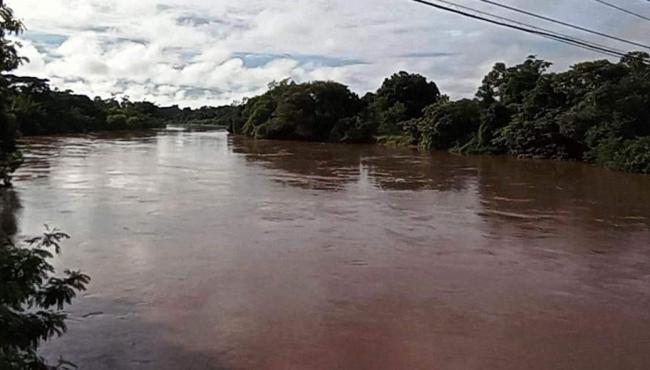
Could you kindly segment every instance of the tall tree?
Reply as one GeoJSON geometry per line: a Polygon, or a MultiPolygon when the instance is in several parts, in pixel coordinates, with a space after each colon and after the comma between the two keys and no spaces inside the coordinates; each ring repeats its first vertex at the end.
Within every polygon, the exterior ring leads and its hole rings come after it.
{"type": "Polygon", "coordinates": [[[379,122],[379,133],[391,135],[401,133],[401,129],[398,124],[401,122],[417,118],[422,116],[424,108],[437,102],[441,97],[438,87],[434,82],[429,82],[425,77],[418,74],[412,74],[402,71],[393,75],[385,80],[375,96],[372,105],[374,111],[379,122]]]}
{"type": "Polygon", "coordinates": [[[18,49],[21,45],[18,42],[8,39],[8,36],[20,34],[24,29],[22,22],[14,17],[13,10],[5,5],[4,1],[0,0],[0,186],[10,186],[11,182],[10,174],[17,168],[21,161],[21,157],[16,146],[16,126],[15,117],[8,112],[8,103],[9,95],[8,82],[4,74],[17,68],[26,59],[19,56],[18,49]]]}

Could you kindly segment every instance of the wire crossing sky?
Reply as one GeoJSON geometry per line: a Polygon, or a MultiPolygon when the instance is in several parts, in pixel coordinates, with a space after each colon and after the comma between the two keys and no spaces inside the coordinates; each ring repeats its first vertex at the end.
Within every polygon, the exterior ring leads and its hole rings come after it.
{"type": "MultiPolygon", "coordinates": [[[[502,22],[464,12],[443,6],[430,1],[420,0],[411,0],[415,2],[442,10],[478,20],[513,29],[520,31],[537,35],[557,41],[596,52],[606,55],[622,57],[626,55],[626,53],[604,46],[551,31],[543,29],[520,22],[509,20],[507,18],[491,15],[491,14],[455,4],[451,2],[440,0],[434,0],[434,1],[447,4],[469,10],[477,13],[491,16],[498,19],[504,20],[507,22],[502,22]]],[[[643,62],[649,62],[644,59],[643,62]]]]}
{"type": "Polygon", "coordinates": [[[628,40],[617,36],[613,36],[605,33],[588,28],[555,19],[518,8],[502,4],[494,1],[488,0],[479,0],[489,4],[533,17],[550,22],[575,29],[621,42],[631,45],[644,48],[650,50],[650,45],[628,40]]]}
{"type": "Polygon", "coordinates": [[[643,15],[626,9],[616,5],[603,0],[593,0],[595,1],[606,6],[613,8],[620,11],[637,17],[645,20],[650,21],[650,18],[643,15]]]}
{"type": "MultiPolygon", "coordinates": [[[[624,54],[624,50],[609,47],[609,46],[579,38],[570,35],[545,28],[514,20],[514,19],[501,16],[491,13],[472,8],[448,1],[444,0],[433,0],[435,1],[446,4],[458,9],[463,9],[478,14],[510,23],[515,24],[529,28],[569,39],[569,38],[583,43],[588,43],[603,48],[610,49],[614,52],[624,54]]],[[[549,38],[550,39],[555,40],[555,38],[549,38]]],[[[541,35],[539,35],[545,37],[547,36],[541,35]]]]}

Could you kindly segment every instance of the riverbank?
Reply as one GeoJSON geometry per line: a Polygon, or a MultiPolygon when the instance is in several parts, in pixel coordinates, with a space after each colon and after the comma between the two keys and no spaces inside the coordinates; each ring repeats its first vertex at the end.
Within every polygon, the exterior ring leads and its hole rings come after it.
{"type": "Polygon", "coordinates": [[[435,83],[418,74],[399,72],[386,79],[377,91],[360,97],[343,84],[330,81],[298,83],[287,80],[270,84],[267,93],[248,99],[242,104],[195,109],[157,106],[152,103],[95,99],[50,89],[47,81],[38,78],[8,76],[9,98],[16,123],[4,137],[0,155],[0,173],[3,177],[14,168],[7,161],[13,149],[16,134],[35,135],[113,130],[134,130],[163,127],[169,123],[191,126],[227,127],[231,133],[261,139],[346,143],[378,142],[385,145],[414,146],[426,151],[447,150],[462,154],[504,154],[519,158],[537,158],[588,162],[619,171],[648,174],[650,169],[650,65],[637,62],[648,55],[641,53],[631,53],[616,63],[602,60],[577,64],[567,71],[558,73],[547,72],[551,63],[532,57],[513,67],[497,63],[478,89],[475,98],[454,101],[439,91],[435,83]]]}
{"type": "Polygon", "coordinates": [[[439,92],[436,84],[419,75],[400,72],[385,80],[379,89],[360,98],[344,85],[333,82],[314,82],[299,84],[287,81],[270,85],[267,93],[250,99],[241,106],[240,115],[230,123],[230,132],[261,139],[298,140],[326,142],[372,142],[378,137],[382,143],[417,146],[425,150],[446,150],[466,154],[506,154],[520,158],[540,158],[585,161],[624,172],[650,173],[650,66],[638,61],[649,56],[644,53],[631,53],[616,63],[602,60],[577,64],[567,71],[558,73],[547,72],[551,63],[531,56],[521,64],[510,67],[498,62],[484,79],[474,99],[451,100],[439,92]]]}

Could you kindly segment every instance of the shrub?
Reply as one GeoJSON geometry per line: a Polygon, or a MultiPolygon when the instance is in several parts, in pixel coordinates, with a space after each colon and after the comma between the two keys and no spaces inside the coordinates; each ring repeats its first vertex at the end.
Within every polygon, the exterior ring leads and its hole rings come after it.
{"type": "Polygon", "coordinates": [[[25,241],[25,245],[17,245],[6,236],[0,243],[0,318],[0,368],[4,370],[42,370],[56,368],[69,368],[71,364],[61,360],[56,367],[49,366],[43,358],[38,355],[37,350],[40,343],[65,332],[66,328],[65,322],[66,316],[62,309],[76,296],[77,292],[84,291],[91,278],[78,271],[65,270],[62,277],[54,276],[55,270],[49,261],[60,252],[62,241],[69,238],[67,234],[48,228],[42,236],[25,241]]]}

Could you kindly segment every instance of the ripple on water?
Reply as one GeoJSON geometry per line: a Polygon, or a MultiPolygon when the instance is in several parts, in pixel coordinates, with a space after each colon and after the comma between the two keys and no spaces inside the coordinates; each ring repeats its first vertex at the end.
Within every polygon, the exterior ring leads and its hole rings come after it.
{"type": "Polygon", "coordinates": [[[66,336],[45,344],[44,355],[56,359],[61,354],[85,368],[96,370],[141,368],[172,370],[224,360],[228,368],[265,369],[381,369],[486,368],[538,370],[565,366],[577,370],[593,369],[650,368],[650,356],[644,347],[650,332],[650,201],[650,177],[630,176],[573,163],[516,161],[501,157],[465,157],[364,145],[332,145],[248,140],[223,134],[171,132],[137,136],[121,134],[75,138],[35,139],[24,144],[27,162],[17,175],[16,192],[23,202],[22,211],[0,207],[0,215],[24,231],[39,230],[44,220],[60,220],[73,237],[60,260],[93,276],[90,292],[70,307],[75,319],[66,336]]]}

